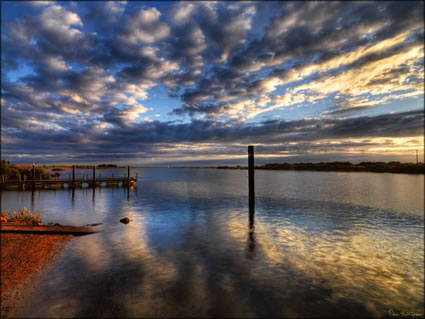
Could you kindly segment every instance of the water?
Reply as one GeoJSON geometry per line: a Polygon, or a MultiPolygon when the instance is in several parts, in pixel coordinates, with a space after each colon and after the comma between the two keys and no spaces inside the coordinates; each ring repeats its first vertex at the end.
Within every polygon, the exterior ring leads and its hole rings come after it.
{"type": "MultiPolygon", "coordinates": [[[[1,193],[2,209],[18,209],[24,207],[43,212],[43,221],[72,225],[103,222],[101,233],[73,238],[61,253],[46,281],[42,283],[38,292],[17,315],[23,317],[200,317],[333,317],[386,316],[390,312],[424,314],[424,176],[394,174],[267,171],[256,171],[256,215],[248,214],[247,170],[183,169],[132,169],[140,175],[136,189],[115,188],[78,189],[73,193],[69,190],[55,190],[16,192],[10,191],[1,193]],[[133,221],[125,226],[118,221],[126,215],[133,221]]],[[[126,170],[97,170],[97,175],[123,174],[126,170]]]]}

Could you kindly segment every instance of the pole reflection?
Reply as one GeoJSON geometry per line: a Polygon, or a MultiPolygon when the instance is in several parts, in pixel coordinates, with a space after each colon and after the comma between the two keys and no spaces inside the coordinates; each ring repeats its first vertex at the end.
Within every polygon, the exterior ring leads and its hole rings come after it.
{"type": "Polygon", "coordinates": [[[75,204],[75,189],[73,186],[71,190],[72,191],[71,196],[71,201],[72,209],[74,212],[75,204]]]}
{"type": "Polygon", "coordinates": [[[255,211],[252,206],[251,206],[249,210],[249,221],[247,247],[246,256],[248,259],[252,259],[254,257],[255,253],[255,244],[256,246],[255,239],[255,211]]]}
{"type": "Polygon", "coordinates": [[[34,187],[32,187],[31,194],[31,210],[34,211],[35,194],[35,192],[34,187]]]}

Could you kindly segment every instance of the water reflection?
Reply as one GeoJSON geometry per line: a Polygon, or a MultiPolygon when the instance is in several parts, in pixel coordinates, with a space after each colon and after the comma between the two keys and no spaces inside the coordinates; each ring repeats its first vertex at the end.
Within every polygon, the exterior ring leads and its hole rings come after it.
{"type": "Polygon", "coordinates": [[[34,200],[35,192],[34,188],[32,188],[31,193],[31,210],[34,211],[34,200]]]}
{"type": "MultiPolygon", "coordinates": [[[[312,316],[339,317],[380,317],[386,315],[390,309],[423,313],[424,253],[423,217],[405,213],[406,209],[383,210],[380,205],[364,206],[352,203],[321,200],[317,193],[310,194],[313,199],[305,199],[303,193],[299,198],[285,197],[285,192],[268,193],[257,191],[256,210],[249,210],[246,193],[246,174],[200,170],[157,170],[153,172],[146,171],[146,179],[136,189],[116,188],[77,189],[70,194],[67,190],[53,192],[39,191],[35,197],[22,193],[1,194],[3,205],[18,203],[23,207],[28,200],[48,219],[67,224],[104,223],[101,233],[72,240],[40,289],[19,315],[23,317],[81,317],[85,316],[134,317],[176,317],[180,316],[227,317],[308,317],[312,316]],[[119,223],[119,219],[127,216],[133,221],[126,225],[119,223]]],[[[322,180],[323,187],[319,192],[330,187],[322,180]]]]}
{"type": "Polygon", "coordinates": [[[71,200],[72,202],[72,210],[76,209],[75,208],[75,188],[73,187],[71,188],[72,196],[71,200]]]}
{"type": "Polygon", "coordinates": [[[249,211],[249,215],[248,234],[247,247],[248,249],[246,255],[247,259],[251,259],[254,257],[255,245],[255,210],[251,207],[250,207],[249,211]]]}
{"type": "Polygon", "coordinates": [[[95,195],[96,189],[94,186],[92,189],[92,204],[94,208],[95,206],[95,195]]]}

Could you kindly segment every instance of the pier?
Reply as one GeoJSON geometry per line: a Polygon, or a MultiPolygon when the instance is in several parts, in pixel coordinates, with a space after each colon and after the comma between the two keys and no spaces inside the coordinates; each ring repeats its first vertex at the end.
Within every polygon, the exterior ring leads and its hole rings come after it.
{"type": "Polygon", "coordinates": [[[114,177],[113,173],[111,177],[106,177],[96,176],[96,166],[93,166],[92,170],[92,174],[81,174],[77,177],[75,173],[75,166],[72,167],[72,174],[66,174],[70,177],[66,178],[36,179],[35,165],[32,166],[32,174],[29,179],[25,176],[12,180],[2,177],[0,184],[0,189],[5,190],[9,189],[11,190],[42,189],[53,189],[70,188],[95,187],[103,185],[108,186],[119,186],[132,188],[136,186],[138,176],[130,176],[130,166],[127,167],[127,175],[120,177],[114,177]]]}

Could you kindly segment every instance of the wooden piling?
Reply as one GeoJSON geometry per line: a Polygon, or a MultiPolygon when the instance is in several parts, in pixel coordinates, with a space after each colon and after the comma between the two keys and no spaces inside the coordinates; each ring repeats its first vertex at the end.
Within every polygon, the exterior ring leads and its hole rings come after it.
{"type": "Polygon", "coordinates": [[[250,145],[249,147],[248,145],[248,165],[249,185],[249,212],[253,212],[255,208],[255,193],[254,172],[254,146],[250,145]]]}
{"type": "Polygon", "coordinates": [[[75,165],[73,165],[72,168],[72,188],[76,187],[75,186],[75,165]]]}
{"type": "Polygon", "coordinates": [[[127,176],[128,182],[128,187],[130,187],[130,166],[128,166],[128,172],[127,176]]]}
{"type": "Polygon", "coordinates": [[[33,165],[32,168],[32,188],[34,191],[35,187],[35,165],[33,165]]]}
{"type": "Polygon", "coordinates": [[[94,164],[93,169],[93,187],[96,187],[96,167],[94,164]]]}

